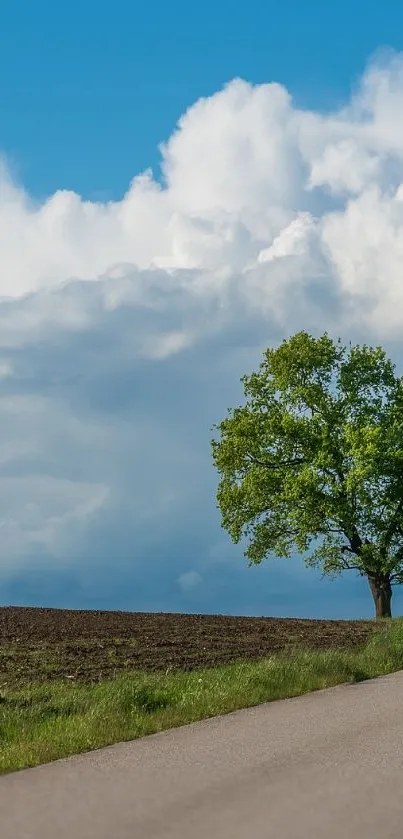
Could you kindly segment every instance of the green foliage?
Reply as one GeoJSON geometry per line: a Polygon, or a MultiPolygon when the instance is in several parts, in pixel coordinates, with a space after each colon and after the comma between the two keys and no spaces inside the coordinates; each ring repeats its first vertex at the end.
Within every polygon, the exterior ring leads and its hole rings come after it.
{"type": "Polygon", "coordinates": [[[403,582],[403,378],[396,377],[395,368],[381,347],[343,346],[339,338],[336,344],[326,333],[317,339],[303,330],[265,353],[259,371],[242,378],[246,400],[244,405],[228,412],[229,416],[216,426],[221,438],[212,442],[213,461],[220,475],[217,497],[223,526],[236,544],[243,538],[249,539],[245,555],[251,564],[259,564],[268,554],[286,558],[296,551],[306,554],[306,563],[334,576],[346,569],[355,569],[360,575],[389,575],[392,584],[403,582]],[[310,552],[312,541],[319,542],[319,547],[310,552]]]}

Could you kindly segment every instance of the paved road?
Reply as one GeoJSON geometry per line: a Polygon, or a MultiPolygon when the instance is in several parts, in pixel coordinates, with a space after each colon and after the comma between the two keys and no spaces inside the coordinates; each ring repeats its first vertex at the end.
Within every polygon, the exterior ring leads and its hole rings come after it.
{"type": "Polygon", "coordinates": [[[197,839],[358,839],[402,839],[403,831],[403,671],[380,679],[349,686],[341,686],[290,700],[284,700],[94,752],[0,778],[0,839],[197,839]]]}

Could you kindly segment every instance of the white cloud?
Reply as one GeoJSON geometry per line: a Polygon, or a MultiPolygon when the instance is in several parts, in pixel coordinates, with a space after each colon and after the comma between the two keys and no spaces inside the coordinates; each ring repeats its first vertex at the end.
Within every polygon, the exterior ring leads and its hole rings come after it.
{"type": "MultiPolygon", "coordinates": [[[[237,78],[216,94],[193,105],[179,121],[176,131],[162,149],[163,187],[147,172],[134,178],[123,200],[101,204],[85,200],[70,191],[57,192],[42,204],[34,203],[20,186],[14,185],[3,168],[0,190],[0,294],[14,298],[43,289],[54,289],[73,278],[105,284],[104,307],[113,309],[129,300],[143,306],[150,294],[146,275],[140,282],[137,270],[162,270],[151,306],[169,305],[170,297],[179,291],[228,305],[228,291],[235,293],[238,306],[255,306],[257,289],[264,305],[283,317],[277,260],[293,256],[287,267],[288,283],[304,284],[304,272],[326,274],[326,284],[338,294],[356,297],[356,314],[360,311],[362,290],[371,287],[370,317],[373,324],[383,324],[390,311],[397,330],[396,303],[400,303],[400,291],[394,278],[403,245],[400,190],[403,179],[403,58],[391,55],[388,63],[370,65],[348,107],[328,116],[296,109],[288,92],[280,84],[251,85],[237,78]]],[[[62,328],[87,329],[91,302],[69,293],[61,301],[51,293],[43,293],[18,310],[18,321],[7,309],[8,335],[43,329],[57,321],[62,328]]],[[[150,286],[155,285],[155,274],[149,276],[150,286]]]]}
{"type": "Polygon", "coordinates": [[[168,332],[164,334],[150,335],[144,345],[144,354],[149,358],[157,360],[162,360],[188,347],[192,342],[191,337],[184,332],[177,331],[175,332],[168,332]]]}
{"type": "MultiPolygon", "coordinates": [[[[240,395],[238,377],[258,364],[262,348],[301,327],[321,333],[325,328],[344,337],[400,341],[403,319],[401,268],[403,249],[403,56],[395,55],[370,65],[346,107],[328,115],[296,109],[289,93],[280,84],[252,85],[237,79],[212,96],[196,102],[179,121],[176,130],[161,150],[164,184],[158,184],[149,171],[134,178],[122,200],[97,204],[68,191],[60,191],[39,204],[11,179],[4,164],[0,177],[0,466],[0,502],[4,496],[0,568],[37,550],[72,561],[84,548],[90,555],[99,523],[119,517],[120,531],[137,544],[180,537],[184,529],[213,521],[214,491],[209,449],[210,427],[240,395]]],[[[174,578],[183,581],[200,572],[177,567],[174,578]]]]}
{"type": "Polygon", "coordinates": [[[16,477],[0,477],[0,535],[2,562],[2,570],[8,573],[13,572],[24,562],[24,557],[35,550],[44,551],[54,559],[62,556],[65,563],[70,547],[81,535],[81,529],[87,522],[104,504],[108,496],[107,486],[83,483],[53,478],[48,475],[35,474],[16,477]]]}
{"type": "Polygon", "coordinates": [[[258,255],[257,259],[258,263],[266,263],[282,257],[293,256],[302,257],[308,252],[309,248],[310,240],[315,234],[315,222],[311,214],[306,212],[300,214],[275,237],[270,247],[261,251],[258,255]]]}
{"type": "Polygon", "coordinates": [[[197,571],[191,570],[179,576],[178,581],[179,586],[183,591],[187,592],[193,589],[197,586],[202,582],[202,577],[197,571]]]}
{"type": "Polygon", "coordinates": [[[363,143],[357,142],[355,138],[329,143],[325,148],[322,156],[312,162],[309,184],[309,188],[327,186],[332,193],[342,195],[346,193],[359,194],[369,182],[375,183],[381,166],[381,157],[367,151],[363,143]]]}

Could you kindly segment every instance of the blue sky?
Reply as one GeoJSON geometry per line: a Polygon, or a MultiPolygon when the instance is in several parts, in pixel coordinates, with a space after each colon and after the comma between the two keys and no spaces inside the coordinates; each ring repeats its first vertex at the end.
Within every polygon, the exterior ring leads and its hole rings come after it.
{"type": "Polygon", "coordinates": [[[385,47],[403,48],[403,7],[397,0],[326,3],[314,0],[303,3],[293,0],[251,0],[248,4],[206,1],[198,4],[175,0],[170,3],[97,2],[72,0],[67,3],[16,1],[5,4],[0,14],[0,81],[1,89],[0,138],[2,150],[7,152],[28,191],[39,197],[64,187],[96,200],[121,197],[133,175],[151,166],[158,176],[159,157],[158,145],[169,137],[179,116],[200,97],[213,94],[225,83],[238,76],[254,83],[279,81],[289,89],[299,106],[329,110],[343,102],[375,50],[385,47]]]}
{"type": "MultiPolygon", "coordinates": [[[[331,583],[303,566],[301,559],[273,560],[249,570],[241,552],[220,528],[210,450],[211,426],[243,399],[239,378],[257,367],[264,349],[299,329],[384,345],[400,369],[403,360],[401,267],[403,248],[403,81],[402,7],[397,3],[312,3],[186,4],[33,4],[15,2],[0,12],[0,149],[3,159],[0,194],[0,602],[53,606],[325,617],[371,617],[373,607],[365,583],[351,575],[331,583]]],[[[401,594],[395,596],[394,611],[401,611],[401,594]]]]}

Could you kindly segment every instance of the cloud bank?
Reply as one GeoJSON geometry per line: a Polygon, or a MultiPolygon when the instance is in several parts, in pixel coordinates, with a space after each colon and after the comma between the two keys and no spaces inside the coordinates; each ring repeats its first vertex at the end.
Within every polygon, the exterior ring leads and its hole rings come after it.
{"type": "Polygon", "coordinates": [[[372,613],[361,583],[325,584],[295,561],[267,563],[265,569],[244,569],[242,554],[220,530],[209,446],[211,425],[242,398],[239,377],[259,365],[262,349],[298,329],[384,344],[398,362],[402,361],[403,292],[401,269],[403,250],[403,55],[391,54],[370,64],[346,105],[337,112],[325,114],[296,108],[289,92],[280,84],[251,85],[240,79],[190,107],[161,151],[161,179],[148,171],[135,177],[121,201],[91,203],[73,192],[59,191],[40,204],[12,180],[4,160],[0,180],[0,598],[63,600],[62,592],[71,591],[69,605],[96,603],[134,608],[310,614],[354,614],[372,613]],[[337,591],[343,591],[344,604],[336,604],[337,591]]]}

